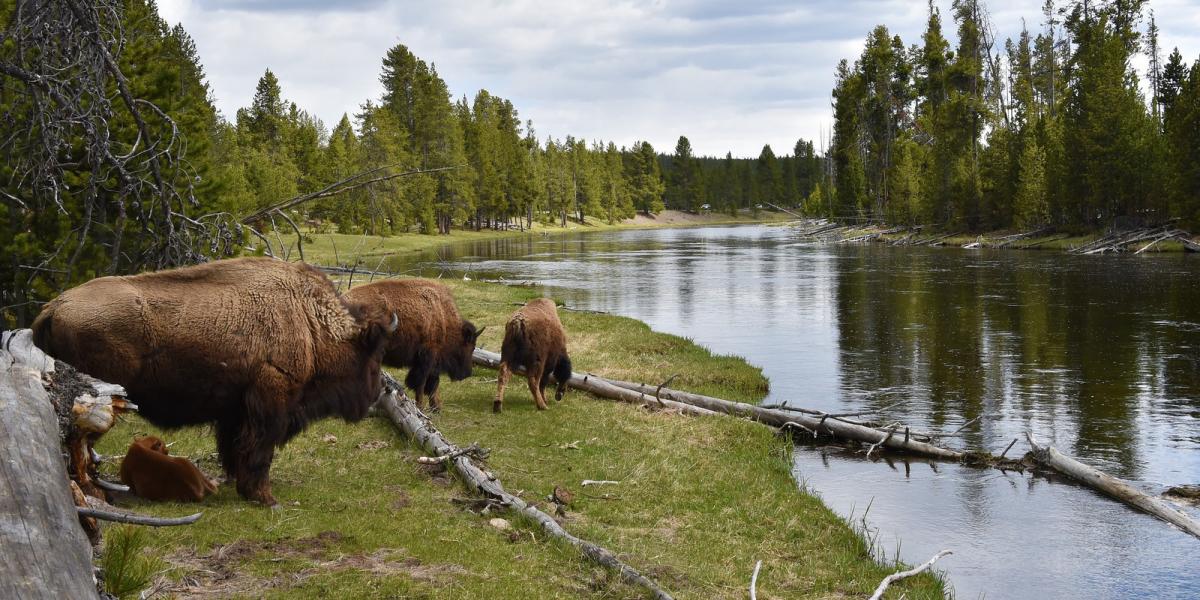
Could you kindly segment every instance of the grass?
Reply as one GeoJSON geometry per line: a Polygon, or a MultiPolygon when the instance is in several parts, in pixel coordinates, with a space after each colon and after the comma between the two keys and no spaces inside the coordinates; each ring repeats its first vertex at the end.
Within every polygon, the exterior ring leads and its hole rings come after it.
{"type": "MultiPolygon", "coordinates": [[[[571,532],[609,548],[679,598],[745,598],[755,560],[764,561],[758,584],[759,598],[842,598],[867,596],[892,567],[877,564],[865,539],[791,478],[791,445],[760,425],[727,417],[684,417],[591,398],[574,391],[542,413],[535,410],[523,379],[513,378],[502,415],[491,414],[496,372],[480,368],[467,381],[442,383],[445,408],[434,420],[446,436],[462,445],[475,441],[492,450],[488,465],[510,491],[530,501],[543,501],[558,484],[576,494],[563,525],[571,532]],[[582,479],[618,480],[618,485],[581,488],[582,479]]],[[[333,419],[318,422],[277,453],[271,477],[282,509],[273,511],[240,500],[228,483],[198,507],[206,514],[195,526],[149,530],[152,551],[170,565],[155,585],[159,592],[179,596],[282,598],[303,597],[394,598],[639,598],[642,594],[522,521],[506,532],[451,501],[468,496],[455,481],[414,461],[421,454],[400,438],[390,421],[372,418],[353,425],[333,419]]],[[[654,332],[637,320],[599,314],[561,311],[576,369],[634,381],[658,382],[678,372],[673,386],[750,402],[764,396],[768,385],[760,370],[735,357],[717,356],[683,338],[654,332]]],[[[489,325],[479,344],[498,350],[504,320],[534,291],[475,282],[452,282],[461,311],[478,325],[489,325]]],[[[200,427],[162,433],[175,454],[193,457],[206,472],[217,473],[211,430],[200,427]]],[[[942,584],[928,573],[892,587],[889,598],[942,598],[942,584]]],[[[120,455],[136,431],[161,433],[133,417],[101,439],[100,452],[120,455]]],[[[188,514],[197,506],[130,502],[137,510],[160,515],[188,514]]],[[[117,465],[107,463],[103,468],[112,477],[117,465]]]]}
{"type": "MultiPolygon", "coordinates": [[[[545,234],[673,227],[780,222],[795,219],[786,213],[763,210],[756,216],[744,211],[735,216],[722,213],[691,214],[667,210],[654,220],[640,217],[612,224],[599,220],[588,218],[586,226],[570,221],[567,228],[535,222],[532,230],[520,231],[467,230],[455,229],[448,235],[401,234],[388,237],[329,233],[309,233],[304,244],[305,259],[310,263],[330,265],[337,263],[346,264],[356,257],[366,263],[368,258],[423,251],[451,243],[477,241],[528,235],[532,233],[545,234]]],[[[281,239],[289,245],[288,251],[295,259],[294,235],[284,235],[281,239]]]]}

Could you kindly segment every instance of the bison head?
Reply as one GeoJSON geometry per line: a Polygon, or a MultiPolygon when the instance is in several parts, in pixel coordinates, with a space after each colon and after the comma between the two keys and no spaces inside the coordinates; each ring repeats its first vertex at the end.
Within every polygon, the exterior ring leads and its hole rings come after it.
{"type": "Polygon", "coordinates": [[[455,381],[463,380],[471,375],[472,371],[473,353],[475,349],[477,340],[486,328],[476,329],[472,323],[464,320],[461,325],[460,338],[452,347],[449,355],[444,357],[443,370],[455,381]]]}
{"type": "Polygon", "coordinates": [[[149,451],[165,455],[169,455],[169,451],[165,443],[158,437],[148,435],[135,438],[133,445],[141,447],[149,451]]]}
{"type": "Polygon", "coordinates": [[[360,327],[355,335],[319,351],[321,365],[318,376],[310,381],[305,391],[303,405],[289,426],[289,437],[302,429],[310,421],[333,414],[352,422],[362,419],[381,393],[382,387],[381,364],[383,355],[398,325],[396,314],[354,306],[353,311],[360,327]]]}

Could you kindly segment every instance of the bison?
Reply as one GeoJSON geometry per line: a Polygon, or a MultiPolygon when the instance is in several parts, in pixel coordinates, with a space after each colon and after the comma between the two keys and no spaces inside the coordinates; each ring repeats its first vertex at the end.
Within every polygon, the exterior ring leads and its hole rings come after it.
{"type": "Polygon", "coordinates": [[[430,397],[431,410],[440,411],[442,404],[439,389],[440,374],[447,373],[451,380],[457,381],[470,377],[472,370],[472,358],[477,340],[484,330],[461,318],[449,289],[440,283],[421,279],[379,281],[353,288],[345,294],[351,300],[401,315],[397,332],[392,336],[383,360],[387,366],[410,368],[405,380],[406,386],[413,390],[418,407],[424,408],[426,396],[430,397]]]}
{"type": "Polygon", "coordinates": [[[145,436],[134,439],[120,465],[120,479],[135,495],[149,500],[160,501],[197,502],[218,490],[216,484],[202,473],[191,461],[181,457],[172,457],[162,440],[153,436],[145,436]]]}
{"type": "Polygon", "coordinates": [[[143,417],[162,428],[215,422],[218,451],[226,474],[234,479],[240,496],[275,506],[268,475],[275,451],[316,419],[335,414],[351,422],[362,418],[381,391],[381,358],[398,318],[345,300],[323,274],[310,266],[263,258],[240,258],[133,276],[97,278],[65,292],[46,305],[33,324],[34,341],[44,351],[95,377],[124,386],[143,417]]]}
{"type": "Polygon", "coordinates": [[[492,410],[497,413],[502,411],[504,390],[512,370],[516,368],[523,368],[526,374],[530,390],[539,411],[547,409],[544,392],[549,382],[549,375],[553,374],[557,384],[555,399],[560,402],[565,392],[567,383],[572,374],[571,362],[567,354],[565,333],[552,299],[539,298],[530,301],[512,315],[506,326],[501,352],[497,393],[492,410]]]}

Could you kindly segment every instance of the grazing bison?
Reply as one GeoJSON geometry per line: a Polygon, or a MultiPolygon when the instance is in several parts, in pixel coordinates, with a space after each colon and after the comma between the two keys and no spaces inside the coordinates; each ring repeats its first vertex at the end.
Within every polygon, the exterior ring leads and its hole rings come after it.
{"type": "Polygon", "coordinates": [[[135,495],[149,500],[160,501],[197,502],[218,490],[216,484],[202,473],[193,463],[185,458],[169,456],[168,449],[161,439],[153,436],[145,436],[134,439],[120,465],[120,479],[135,495]]]}
{"type": "Polygon", "coordinates": [[[242,258],[135,276],[98,278],[67,291],[46,305],[33,324],[34,341],[44,351],[95,377],[124,386],[144,418],[163,428],[215,422],[218,451],[224,468],[243,497],[275,506],[268,477],[274,451],[305,428],[309,421],[336,414],[351,422],[362,418],[381,390],[380,358],[396,325],[396,317],[344,300],[322,273],[312,267],[263,258],[242,258]]]}
{"type": "Polygon", "coordinates": [[[501,413],[505,386],[513,369],[521,367],[525,370],[530,390],[538,409],[544,411],[547,407],[544,394],[551,372],[557,382],[555,398],[559,402],[565,393],[567,383],[572,373],[571,362],[567,354],[565,333],[552,299],[538,298],[530,301],[513,315],[507,323],[502,348],[499,369],[498,389],[493,407],[494,412],[501,413]]]}
{"type": "Polygon", "coordinates": [[[433,411],[440,411],[442,404],[439,389],[440,374],[447,373],[454,382],[470,377],[472,370],[472,358],[477,339],[484,329],[477,330],[472,323],[461,318],[449,289],[440,283],[419,279],[381,281],[353,288],[345,296],[352,301],[401,315],[396,333],[391,338],[383,360],[387,366],[410,368],[405,380],[406,386],[413,390],[418,407],[424,408],[426,396],[430,397],[433,411]]]}

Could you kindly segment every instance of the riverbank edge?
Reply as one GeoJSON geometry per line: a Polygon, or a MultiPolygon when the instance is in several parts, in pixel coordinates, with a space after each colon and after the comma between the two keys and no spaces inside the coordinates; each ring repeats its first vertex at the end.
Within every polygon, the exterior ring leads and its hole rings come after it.
{"type": "MultiPolygon", "coordinates": [[[[452,229],[450,234],[432,235],[409,233],[384,236],[306,232],[303,245],[304,259],[313,264],[348,266],[356,264],[367,269],[377,267],[369,260],[436,249],[446,245],[538,235],[548,236],[575,233],[630,230],[761,224],[780,224],[795,220],[794,215],[763,209],[755,215],[748,211],[742,211],[736,216],[720,213],[707,213],[699,214],[670,210],[663,211],[653,217],[642,215],[613,224],[589,218],[585,226],[571,221],[566,228],[535,222],[533,229],[517,230],[490,230],[452,229]]],[[[292,261],[301,257],[293,239],[285,238],[286,245],[283,253],[292,261]]]]}
{"type": "MultiPolygon", "coordinates": [[[[848,228],[841,232],[841,241],[865,238],[857,241],[906,245],[924,245],[944,247],[1032,250],[1050,250],[1068,252],[1105,237],[1105,232],[1096,232],[1084,234],[1061,233],[1033,236],[1011,241],[1000,247],[1003,238],[1027,233],[1016,230],[998,230],[981,233],[958,233],[950,235],[947,231],[929,229],[927,233],[913,234],[911,230],[895,232],[903,227],[884,224],[875,224],[867,226],[848,228]]],[[[1147,248],[1143,252],[1156,254],[1188,252],[1188,248],[1177,240],[1164,240],[1147,248]]],[[[1128,244],[1123,250],[1132,253],[1146,246],[1145,242],[1128,244]]],[[[1189,240],[1200,245],[1200,235],[1192,235],[1189,240]]],[[[804,220],[792,220],[797,224],[802,224],[804,220]]]]}
{"type": "MultiPolygon", "coordinates": [[[[534,409],[522,379],[511,382],[502,415],[490,413],[496,373],[480,368],[464,382],[442,382],[445,409],[434,421],[447,436],[461,445],[477,442],[493,451],[487,463],[509,490],[540,503],[558,485],[575,494],[564,521],[566,529],[611,549],[680,598],[744,598],[755,561],[764,560],[757,587],[763,597],[865,597],[895,565],[879,565],[863,537],[814,496],[800,488],[791,474],[791,441],[758,424],[727,417],[689,418],[586,397],[574,392],[542,413],[534,409]],[[581,487],[582,479],[619,480],[620,484],[581,487]]],[[[453,504],[465,494],[443,475],[416,464],[417,453],[382,418],[351,425],[332,419],[318,422],[278,453],[272,475],[283,510],[273,512],[241,501],[228,484],[199,507],[206,515],[197,526],[151,530],[151,553],[165,561],[159,589],[187,598],[191,582],[233,595],[363,597],[398,595],[440,598],[639,597],[641,593],[582,560],[573,549],[546,539],[525,523],[503,532],[487,522],[496,515],[476,515],[453,504]]],[[[761,370],[736,357],[716,355],[684,338],[653,331],[643,322],[623,317],[562,310],[575,368],[626,380],[653,381],[678,372],[673,386],[745,401],[761,400],[768,388],[761,370]]],[[[480,346],[498,350],[505,318],[536,291],[478,282],[449,281],[464,316],[487,328],[480,346]]],[[[209,473],[217,473],[211,432],[202,427],[163,433],[134,418],[107,434],[98,448],[104,455],[119,455],[134,432],[150,432],[171,441],[173,454],[192,457],[209,473]]],[[[888,597],[942,598],[944,584],[929,574],[899,584],[888,597]]],[[[194,511],[195,506],[132,503],[140,510],[160,515],[194,511]]],[[[103,466],[112,477],[115,464],[103,466]]]]}

